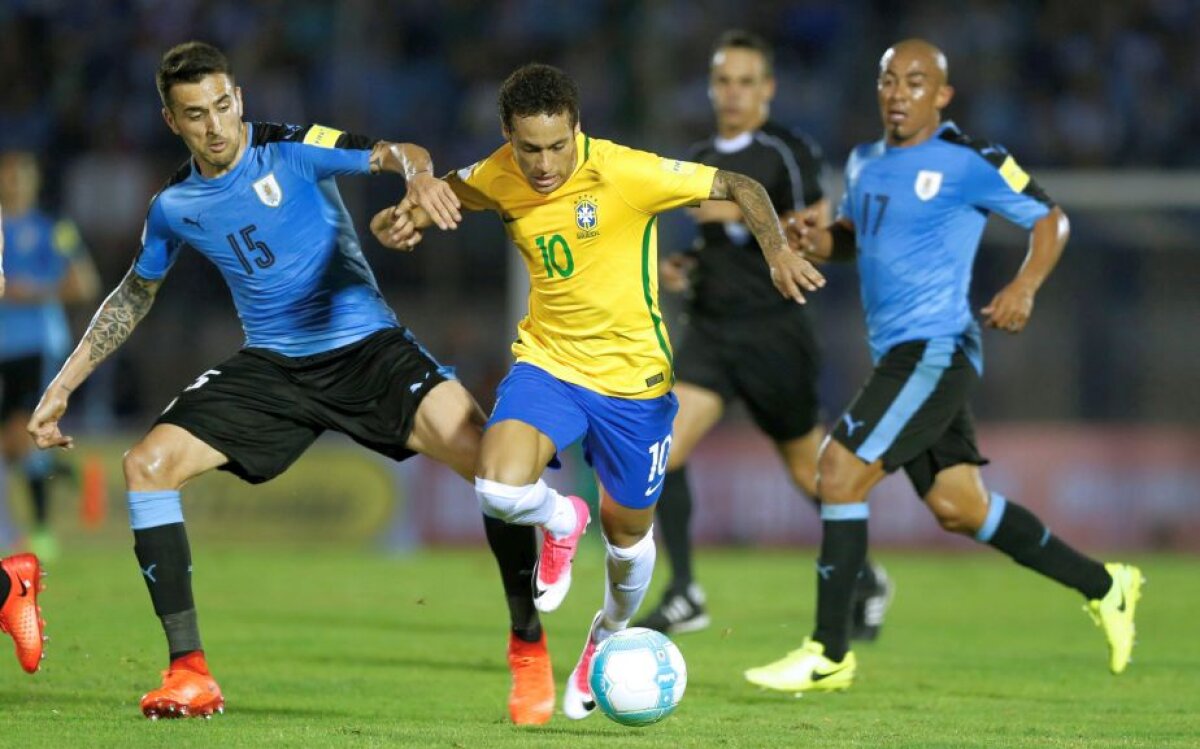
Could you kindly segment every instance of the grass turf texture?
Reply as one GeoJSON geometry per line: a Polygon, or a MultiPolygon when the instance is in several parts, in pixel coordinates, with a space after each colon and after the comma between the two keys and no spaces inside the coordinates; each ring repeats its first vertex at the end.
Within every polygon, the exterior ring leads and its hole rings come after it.
{"type": "MultiPolygon", "coordinates": [[[[797,645],[812,625],[814,552],[712,552],[701,555],[697,568],[708,590],[713,628],[675,638],[690,666],[687,695],[675,716],[647,729],[624,728],[596,715],[581,723],[558,715],[545,727],[519,728],[507,723],[506,621],[495,564],[485,550],[423,552],[406,558],[324,550],[254,552],[198,542],[194,551],[200,618],[211,665],[226,695],[227,713],[210,721],[145,721],[136,704],[165,665],[165,645],[131,552],[106,548],[69,550],[53,568],[43,600],[52,639],[42,674],[24,676],[6,651],[0,662],[0,746],[190,746],[653,747],[1184,747],[1200,742],[1200,665],[1195,588],[1200,559],[1162,556],[1137,558],[1149,580],[1139,613],[1140,642],[1128,672],[1118,679],[1107,672],[1103,637],[1081,610],[1077,597],[993,554],[949,555],[879,553],[899,587],[880,642],[857,647],[860,675],[845,694],[794,696],[759,691],[741,680],[742,669],[773,660],[797,645]]],[[[572,591],[562,609],[546,617],[559,694],[601,596],[602,556],[597,543],[582,549],[572,591]]],[[[660,565],[650,606],[667,575],[660,565]]]]}

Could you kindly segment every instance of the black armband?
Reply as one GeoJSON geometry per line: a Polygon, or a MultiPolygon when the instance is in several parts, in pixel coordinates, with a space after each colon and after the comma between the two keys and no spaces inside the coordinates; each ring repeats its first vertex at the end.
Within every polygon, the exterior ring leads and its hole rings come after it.
{"type": "Polygon", "coordinates": [[[856,254],[856,245],[854,232],[843,226],[836,224],[830,227],[831,247],[830,261],[837,262],[844,262],[853,260],[856,254]]]}

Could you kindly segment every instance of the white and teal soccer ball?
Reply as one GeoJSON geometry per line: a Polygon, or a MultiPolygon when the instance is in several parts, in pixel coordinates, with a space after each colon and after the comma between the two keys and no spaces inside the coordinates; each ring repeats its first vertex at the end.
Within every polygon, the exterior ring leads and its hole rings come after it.
{"type": "Polygon", "coordinates": [[[645,726],[662,720],[674,711],[683,697],[687,681],[686,665],[678,647],[663,634],[646,628],[630,628],[614,634],[598,645],[591,664],[589,682],[594,699],[601,712],[614,721],[628,726],[645,726]]]}

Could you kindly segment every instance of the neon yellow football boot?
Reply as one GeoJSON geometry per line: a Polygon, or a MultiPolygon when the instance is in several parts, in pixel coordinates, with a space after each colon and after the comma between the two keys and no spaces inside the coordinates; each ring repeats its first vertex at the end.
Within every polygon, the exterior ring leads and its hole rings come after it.
{"type": "Polygon", "coordinates": [[[791,652],[783,658],[765,666],[749,669],[744,672],[745,678],[751,683],[764,688],[788,692],[821,691],[838,691],[846,689],[852,685],[856,667],[856,658],[852,651],[847,653],[841,662],[835,662],[824,655],[824,645],[807,637],[801,647],[791,652]]]}
{"type": "Polygon", "coordinates": [[[1104,566],[1113,579],[1113,586],[1102,599],[1092,600],[1085,604],[1084,609],[1104,632],[1109,648],[1110,669],[1113,674],[1122,674],[1130,660],[1135,638],[1134,616],[1144,578],[1139,568],[1131,565],[1116,563],[1109,563],[1104,566]]]}

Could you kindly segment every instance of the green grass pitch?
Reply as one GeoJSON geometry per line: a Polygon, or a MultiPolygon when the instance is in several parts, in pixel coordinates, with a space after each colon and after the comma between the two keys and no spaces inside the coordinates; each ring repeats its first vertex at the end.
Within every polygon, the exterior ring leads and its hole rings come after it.
{"type": "MultiPolygon", "coordinates": [[[[772,660],[798,644],[812,626],[814,550],[705,552],[697,569],[707,587],[715,626],[704,632],[675,638],[690,666],[687,694],[675,716],[643,730],[620,727],[599,715],[574,723],[559,714],[545,727],[517,728],[506,723],[506,620],[495,565],[485,550],[433,551],[398,557],[329,549],[252,551],[195,543],[196,587],[206,648],[227,700],[227,713],[210,721],[145,721],[136,706],[165,664],[164,641],[130,550],[95,546],[72,549],[52,568],[43,602],[52,640],[42,673],[28,678],[6,652],[0,660],[0,747],[163,746],[678,747],[1200,747],[1200,604],[1196,596],[1200,559],[1164,556],[1135,557],[1149,578],[1139,612],[1140,642],[1125,676],[1109,675],[1102,636],[1082,611],[1077,597],[991,553],[937,555],[879,552],[899,588],[880,642],[858,646],[859,680],[846,694],[795,696],[762,692],[741,681],[742,669],[772,660]]],[[[594,539],[580,553],[573,589],[562,609],[545,617],[559,690],[578,654],[584,631],[601,600],[602,558],[594,539]]],[[[660,565],[651,604],[666,574],[660,565]]]]}

